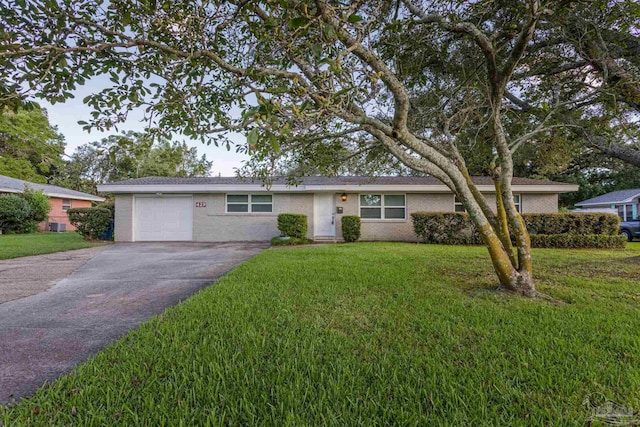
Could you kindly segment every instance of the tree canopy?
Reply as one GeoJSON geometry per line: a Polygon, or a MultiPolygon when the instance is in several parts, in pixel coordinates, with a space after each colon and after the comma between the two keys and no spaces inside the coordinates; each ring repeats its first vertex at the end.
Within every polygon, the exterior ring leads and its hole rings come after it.
{"type": "Polygon", "coordinates": [[[32,105],[27,108],[23,106],[16,110],[0,106],[0,175],[8,176],[29,181],[43,183],[62,165],[65,144],[63,136],[50,124],[45,111],[36,105],[32,105]]]}
{"type": "Polygon", "coordinates": [[[640,15],[634,2],[509,0],[487,1],[303,1],[114,1],[86,0],[3,5],[6,49],[0,53],[0,76],[6,85],[5,103],[32,94],[57,102],[68,98],[76,87],[96,75],[108,75],[114,85],[84,99],[94,109],[88,128],[106,129],[125,119],[132,108],[144,108],[150,128],[159,134],[178,133],[209,143],[231,145],[230,132],[243,132],[248,141],[239,148],[252,153],[249,169],[264,180],[284,166],[295,173],[334,170],[360,156],[371,161],[388,154],[414,171],[435,176],[451,189],[463,203],[488,248],[502,287],[527,295],[535,295],[529,236],[513,202],[514,154],[526,149],[563,152],[554,141],[575,140],[633,163],[637,138],[637,64],[631,54],[640,15]],[[492,207],[469,177],[477,170],[494,177],[497,204],[492,207]]]}
{"type": "Polygon", "coordinates": [[[174,176],[181,177],[208,176],[213,162],[207,160],[206,155],[198,156],[197,148],[188,146],[184,143],[176,142],[166,138],[157,139],[147,134],[135,132],[128,132],[121,135],[112,135],[101,140],[85,144],[77,148],[58,175],[52,179],[51,183],[80,191],[94,193],[98,184],[108,182],[148,176],[174,176]]]}

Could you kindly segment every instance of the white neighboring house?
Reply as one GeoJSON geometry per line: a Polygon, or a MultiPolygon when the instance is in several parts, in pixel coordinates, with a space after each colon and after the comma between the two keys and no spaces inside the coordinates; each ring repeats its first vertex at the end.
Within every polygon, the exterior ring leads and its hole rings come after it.
{"type": "Polygon", "coordinates": [[[595,212],[614,213],[619,215],[621,221],[630,221],[639,219],[639,210],[640,188],[635,189],[621,190],[612,192],[593,198],[576,203],[575,205],[581,208],[576,211],[587,212],[595,212]]]}

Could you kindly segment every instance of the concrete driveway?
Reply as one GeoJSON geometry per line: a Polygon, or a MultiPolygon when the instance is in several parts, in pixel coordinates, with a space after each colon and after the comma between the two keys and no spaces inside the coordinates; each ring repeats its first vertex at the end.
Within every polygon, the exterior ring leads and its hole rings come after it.
{"type": "MultiPolygon", "coordinates": [[[[203,244],[195,243],[152,243],[148,244],[115,244],[99,252],[77,270],[45,292],[0,304],[0,404],[31,394],[46,381],[52,381],[109,343],[154,314],[159,313],[203,288],[237,265],[264,249],[266,244],[247,243],[203,244]]],[[[31,257],[34,266],[43,269],[49,268],[43,257],[31,257]]],[[[56,261],[48,259],[49,264],[56,261]]]]}

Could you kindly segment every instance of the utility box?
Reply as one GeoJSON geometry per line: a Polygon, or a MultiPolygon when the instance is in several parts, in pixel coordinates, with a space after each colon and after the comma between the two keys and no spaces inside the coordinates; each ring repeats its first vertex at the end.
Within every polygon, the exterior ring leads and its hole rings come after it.
{"type": "Polygon", "coordinates": [[[66,232],[66,223],[50,223],[49,226],[51,232],[66,232]]]}

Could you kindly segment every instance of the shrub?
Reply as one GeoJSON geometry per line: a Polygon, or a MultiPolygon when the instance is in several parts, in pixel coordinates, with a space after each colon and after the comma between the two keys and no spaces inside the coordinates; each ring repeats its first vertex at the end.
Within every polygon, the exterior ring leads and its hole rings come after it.
{"type": "Polygon", "coordinates": [[[25,199],[18,195],[11,194],[0,197],[0,229],[4,232],[21,232],[30,222],[31,209],[29,204],[25,199]]]}
{"type": "Polygon", "coordinates": [[[92,208],[74,208],[67,210],[70,223],[75,226],[78,232],[86,239],[97,239],[107,231],[112,218],[112,214],[110,210],[102,207],[94,207],[92,208]]]}
{"type": "Polygon", "coordinates": [[[278,229],[282,235],[301,239],[306,238],[307,230],[307,216],[303,214],[286,213],[278,214],[278,229]]]}
{"type": "Polygon", "coordinates": [[[411,214],[415,234],[421,242],[425,243],[448,244],[480,244],[481,240],[479,235],[471,222],[467,213],[449,213],[416,212],[411,214]]]}
{"type": "Polygon", "coordinates": [[[530,234],[563,234],[586,235],[617,235],[619,230],[619,219],[617,215],[601,213],[556,213],[552,214],[523,214],[522,216],[526,224],[530,234]]]}
{"type": "Polygon", "coordinates": [[[342,217],[341,221],[342,229],[342,233],[343,239],[347,242],[353,242],[357,241],[360,237],[361,233],[361,220],[359,216],[349,215],[342,217]]]}
{"type": "Polygon", "coordinates": [[[21,196],[29,205],[31,210],[29,219],[35,223],[39,223],[46,220],[51,209],[49,197],[41,190],[35,190],[26,186],[21,196]]]}
{"type": "Polygon", "coordinates": [[[626,239],[624,236],[616,235],[593,234],[589,235],[563,234],[533,234],[531,238],[532,247],[541,248],[585,248],[608,249],[624,248],[626,245],[626,239]]]}
{"type": "Polygon", "coordinates": [[[306,238],[307,237],[301,238],[292,237],[285,239],[282,238],[278,236],[271,239],[271,246],[291,246],[308,244],[313,243],[313,240],[306,238]]]}
{"type": "MultiPolygon", "coordinates": [[[[570,214],[522,214],[532,239],[532,247],[587,248],[621,248],[618,237],[618,217],[612,214],[590,213],[574,213],[570,214]],[[548,239],[543,238],[547,235],[554,236],[548,239]]],[[[481,244],[482,240],[466,213],[442,213],[416,212],[411,215],[415,233],[420,242],[442,244],[481,244]]]]}
{"type": "Polygon", "coordinates": [[[30,205],[30,214],[28,220],[24,222],[19,232],[28,233],[37,231],[38,227],[38,223],[44,221],[48,218],[48,214],[51,208],[49,197],[41,190],[35,190],[27,186],[25,186],[24,192],[19,195],[22,198],[30,205]]]}

